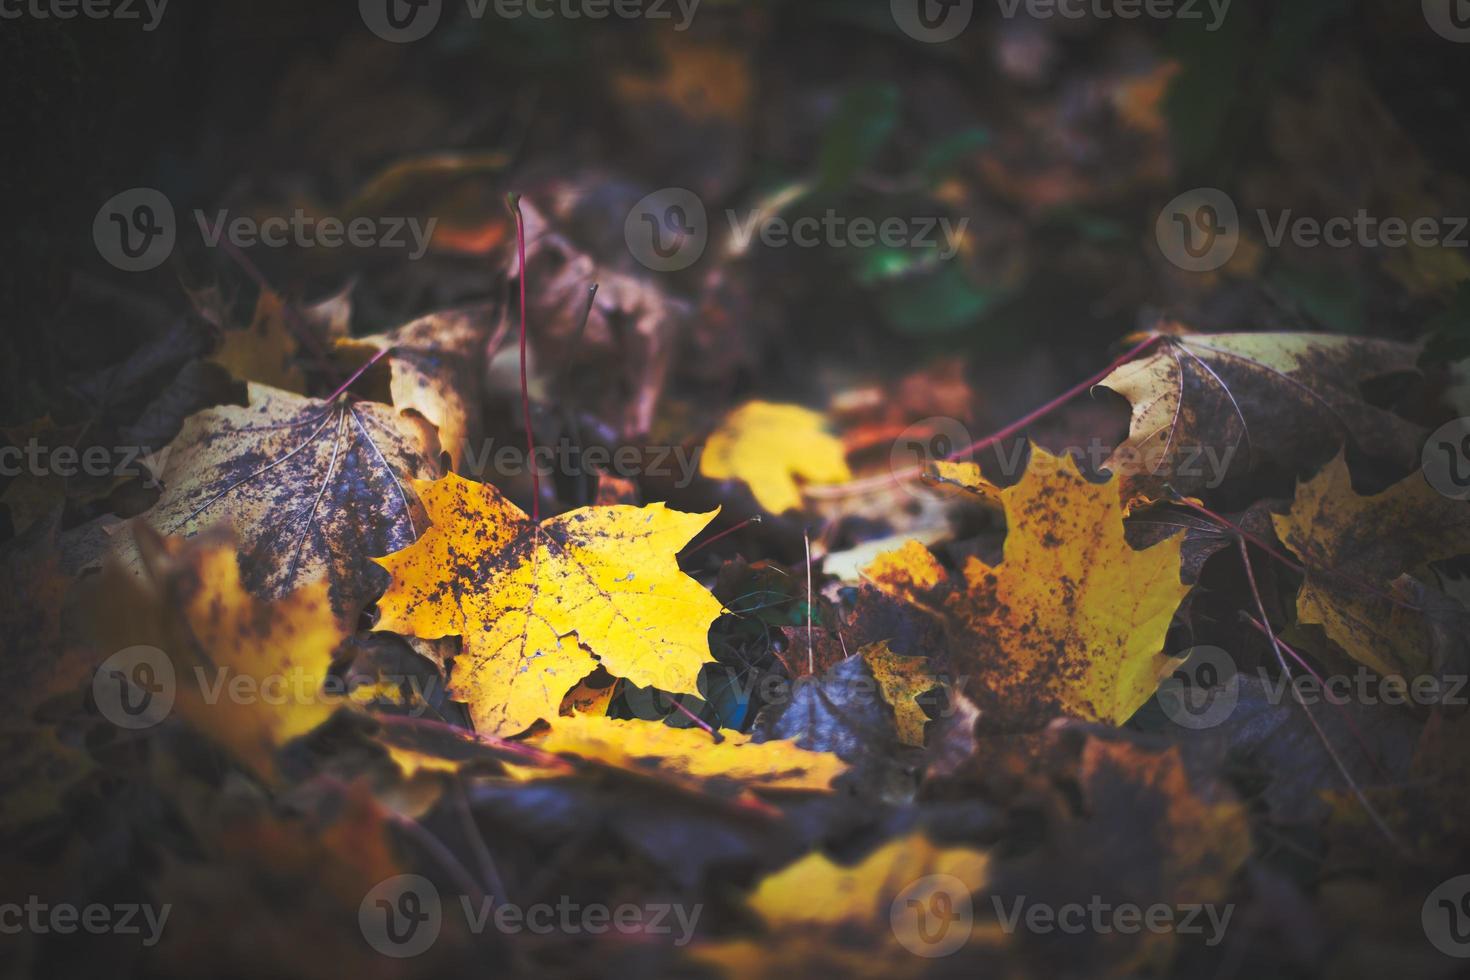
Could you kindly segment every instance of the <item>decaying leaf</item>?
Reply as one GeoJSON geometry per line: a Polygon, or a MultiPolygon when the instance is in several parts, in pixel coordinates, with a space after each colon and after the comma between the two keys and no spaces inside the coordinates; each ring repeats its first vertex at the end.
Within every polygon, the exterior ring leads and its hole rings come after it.
{"type": "Polygon", "coordinates": [[[894,710],[900,740],[911,746],[924,746],[925,727],[928,717],[916,698],[934,689],[945,686],[932,672],[930,663],[926,658],[900,656],[891,650],[887,641],[866,646],[859,651],[882,690],[884,698],[894,710]]]}
{"type": "Polygon", "coordinates": [[[1371,455],[1407,465],[1417,452],[1420,430],[1416,425],[1364,401],[1360,388],[1368,379],[1414,371],[1418,351],[1414,346],[1376,339],[1288,333],[1196,334],[1177,332],[1166,334],[1149,354],[1119,368],[1100,383],[1124,396],[1133,406],[1130,434],[1103,465],[1122,477],[1124,499],[1157,500],[1167,495],[1165,484],[1186,495],[1217,486],[1229,476],[1244,474],[1271,460],[1294,472],[1306,472],[1327,459],[1346,440],[1352,440],[1371,455]]]}
{"type": "Polygon", "coordinates": [[[301,350],[300,342],[285,321],[288,315],[285,300],[271,290],[263,289],[259,294],[251,323],[243,329],[224,329],[222,342],[212,359],[225,368],[236,378],[298,394],[305,394],[306,375],[298,362],[301,350]]]}
{"type": "Polygon", "coordinates": [[[823,415],[799,406],[752,401],[732,411],[707,440],[700,464],[700,473],[713,479],[737,479],[746,483],[762,508],[774,515],[801,508],[802,502],[797,480],[821,483],[838,483],[851,479],[842,443],[826,431],[823,415]]]}
{"type": "MultiPolygon", "coordinates": [[[[319,581],[329,583],[333,609],[350,624],[387,580],[371,560],[411,543],[427,524],[409,482],[438,475],[438,442],[429,423],[379,404],[346,400],[325,403],[259,385],[249,386],[249,407],[223,406],[192,415],[174,443],[155,460],[165,492],[143,520],[162,534],[190,536],[219,521],[230,523],[239,535],[242,579],[249,591],[269,599],[319,581]]],[[[133,565],[138,560],[126,537],[119,544],[133,565]]]]}
{"type": "Polygon", "coordinates": [[[1126,542],[1117,481],[1097,485],[1084,479],[1073,460],[1033,447],[1030,465],[1020,482],[999,492],[1008,527],[1002,564],[992,567],[972,556],[956,581],[923,546],[913,544],[879,559],[866,572],[877,586],[941,613],[952,633],[951,652],[957,670],[973,679],[968,691],[988,716],[1041,719],[1050,711],[1121,725],[1152,695],[1172,661],[1161,653],[1170,621],[1189,588],[1180,582],[1181,542],[1174,537],[1137,552],[1126,542]]]}
{"type": "Polygon", "coordinates": [[[754,742],[750,736],[731,731],[721,732],[718,744],[708,733],[696,728],[675,728],[661,723],[573,715],[552,720],[550,732],[534,739],[533,744],[546,751],[592,760],[640,774],[698,785],[724,783],[746,789],[828,791],[833,780],[848,767],[831,753],[806,751],[789,741],[754,742]]]}
{"type": "Polygon", "coordinates": [[[137,644],[153,645],[169,660],[176,680],[177,696],[173,710],[199,732],[215,741],[267,782],[277,780],[276,753],[286,742],[312,731],[347,702],[324,689],[334,652],[348,635],[330,604],[328,582],[318,580],[269,602],[245,591],[235,543],[228,535],[212,533],[191,541],[163,538],[154,540],[145,529],[141,576],[122,573],[101,595],[116,612],[106,616],[108,638],[120,648],[137,644]]]}
{"type": "Polygon", "coordinates": [[[1430,670],[1431,628],[1413,591],[1401,591],[1394,583],[1402,576],[1431,562],[1470,552],[1470,504],[1440,496],[1417,472],[1379,494],[1364,497],[1354,491],[1346,460],[1340,453],[1317,476],[1300,484],[1289,513],[1272,516],[1278,537],[1307,566],[1306,578],[1296,603],[1300,623],[1321,624],[1328,636],[1355,659],[1383,675],[1419,676],[1430,670]]]}
{"type": "Polygon", "coordinates": [[[555,719],[564,695],[601,662],[613,676],[674,693],[698,694],[699,668],[710,660],[706,632],[722,608],[716,599],[679,569],[674,555],[716,515],[684,514],[661,505],[584,508],[535,524],[493,487],[450,475],[437,482],[414,482],[433,525],[413,545],[377,561],[394,579],[380,601],[380,628],[423,638],[462,635],[465,647],[451,677],[451,695],[467,702],[478,730],[497,735],[517,735],[539,719],[555,719]]]}

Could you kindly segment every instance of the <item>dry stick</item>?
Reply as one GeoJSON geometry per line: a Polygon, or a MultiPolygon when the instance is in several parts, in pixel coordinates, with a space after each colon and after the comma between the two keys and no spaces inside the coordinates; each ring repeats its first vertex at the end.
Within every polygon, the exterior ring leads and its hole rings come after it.
{"type": "Polygon", "coordinates": [[[459,815],[464,834],[476,856],[482,878],[488,890],[492,901],[498,898],[504,901],[508,896],[496,863],[475,821],[461,777],[457,772],[451,781],[455,807],[459,815]]]}
{"type": "MultiPolygon", "coordinates": [[[[1343,711],[1342,716],[1372,766],[1385,781],[1392,779],[1378,761],[1376,754],[1372,749],[1350,713],[1346,711],[1345,705],[1328,702],[1343,711]]],[[[1325,689],[1327,683],[1301,654],[1283,640],[1276,640],[1284,650],[1325,689]]],[[[1246,621],[1265,635],[1270,635],[1265,626],[1249,614],[1245,614],[1246,621]]]]}
{"type": "Polygon", "coordinates": [[[812,587],[812,569],[809,531],[804,528],[804,538],[806,558],[807,614],[807,631],[809,662],[809,675],[815,675],[812,611],[813,604],[812,587]]]}
{"type": "Polygon", "coordinates": [[[711,726],[688,708],[684,706],[679,698],[675,697],[671,700],[675,708],[687,717],[690,721],[710,735],[715,743],[719,744],[724,741],[724,737],[711,726]]]}
{"type": "Polygon", "coordinates": [[[1328,737],[1304,701],[1294,685],[1291,669],[1281,651],[1280,643],[1271,627],[1254,574],[1247,543],[1244,538],[1237,537],[1237,542],[1249,585],[1263,626],[1279,664],[1297,700],[1335,765],[1374,824],[1389,842],[1405,857],[1412,857],[1412,853],[1391,830],[1368,799],[1350,773],[1328,737]]]}
{"type": "Polygon", "coordinates": [[[757,514],[711,537],[685,552],[686,557],[695,553],[727,536],[737,532],[753,523],[758,524],[762,522],[761,515],[757,514]]]}
{"type": "Polygon", "coordinates": [[[1354,578],[1336,570],[1323,568],[1309,568],[1290,559],[1264,539],[1248,531],[1221,515],[1177,493],[1174,502],[1189,507],[1222,527],[1231,531],[1237,536],[1255,545],[1266,554],[1298,574],[1305,576],[1309,571],[1325,577],[1335,578],[1356,589],[1376,596],[1399,607],[1415,611],[1422,611],[1422,607],[1381,591],[1369,583],[1354,578]]]}
{"type": "Polygon", "coordinates": [[[380,360],[394,351],[392,346],[381,349],[359,368],[330,395],[324,400],[330,403],[340,396],[363,375],[380,360]]]}
{"type": "MultiPolygon", "coordinates": [[[[950,460],[985,449],[1020,431],[1039,419],[1049,414],[1083,392],[1095,387],[1114,371],[1138,357],[1161,341],[1164,336],[1156,334],[1146,339],[1122,355],[1097,374],[1073,387],[1040,407],[994,433],[964,447],[955,450],[943,458],[950,460]]],[[[896,483],[923,473],[926,467],[922,465],[888,474],[831,486],[803,487],[804,494],[814,499],[840,499],[884,488],[890,483],[896,483]]]]}
{"type": "Polygon", "coordinates": [[[527,445],[527,459],[533,462],[530,466],[533,486],[532,523],[539,525],[540,489],[539,471],[534,464],[534,439],[528,390],[527,353],[527,271],[524,222],[518,193],[507,194],[507,204],[515,219],[520,276],[519,281],[520,339],[519,343],[521,399],[527,445]]]}

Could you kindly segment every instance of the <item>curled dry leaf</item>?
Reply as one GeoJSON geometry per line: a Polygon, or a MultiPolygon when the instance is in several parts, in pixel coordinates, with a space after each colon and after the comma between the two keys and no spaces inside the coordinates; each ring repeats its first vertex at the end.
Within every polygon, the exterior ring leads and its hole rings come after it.
{"type": "Polygon", "coordinates": [[[865,573],[877,586],[940,614],[951,634],[950,648],[956,670],[972,679],[969,692],[989,718],[1041,721],[1057,713],[1121,725],[1152,695],[1173,661],[1160,653],[1174,613],[1189,590],[1180,580],[1181,542],[1176,536],[1137,552],[1126,542],[1117,481],[1094,485],[1082,476],[1074,461],[1033,447],[1029,467],[1019,483],[998,492],[1008,522],[1003,561],[995,568],[972,556],[955,581],[928,550],[914,542],[877,560],[865,573]]]}
{"type": "Polygon", "coordinates": [[[1124,500],[1156,500],[1166,496],[1165,484],[1185,495],[1217,486],[1229,475],[1245,474],[1270,459],[1294,472],[1308,471],[1326,460],[1347,438],[1372,455],[1408,465],[1418,448],[1419,427],[1365,401],[1359,387],[1369,379],[1416,370],[1417,349],[1392,341],[1302,333],[1206,334],[1170,333],[1144,357],[1120,367],[1100,383],[1132,403],[1130,434],[1103,465],[1122,477],[1124,500]]]}
{"type": "Polygon", "coordinates": [[[384,350],[390,376],[387,393],[392,404],[401,411],[415,411],[436,427],[442,448],[449,453],[454,467],[462,471],[467,451],[476,450],[480,433],[480,378],[495,312],[490,306],[433,313],[387,333],[338,341],[338,350],[364,361],[384,350]]]}
{"type": "Polygon", "coordinates": [[[774,515],[801,508],[802,502],[797,480],[824,483],[839,483],[851,479],[842,442],[826,431],[824,417],[819,413],[794,405],[753,401],[734,409],[708,438],[700,463],[700,473],[713,479],[735,479],[745,482],[762,508],[774,515]]]}
{"type": "MultiPolygon", "coordinates": [[[[412,479],[438,476],[438,441],[429,423],[379,404],[341,399],[328,403],[257,385],[250,385],[248,407],[214,407],[189,418],[178,438],[152,461],[165,488],[159,502],[141,519],[162,534],[191,536],[215,522],[229,522],[239,536],[242,581],[251,592],[270,599],[319,581],[329,585],[333,609],[350,624],[387,580],[370,559],[409,545],[427,525],[424,513],[409,484],[412,479]]],[[[127,561],[136,567],[138,558],[129,534],[117,542],[127,561]]]]}
{"type": "Polygon", "coordinates": [[[414,484],[434,525],[413,545],[377,561],[392,574],[392,583],[381,599],[379,628],[428,639],[462,635],[465,649],[453,667],[451,695],[467,702],[478,730],[497,735],[517,735],[539,719],[555,719],[565,694],[599,664],[636,684],[698,696],[698,671],[710,659],[706,633],[722,609],[717,599],[679,569],[675,554],[716,516],[675,512],[662,505],[583,508],[536,524],[494,488],[451,475],[440,481],[414,484]]]}
{"type": "Polygon", "coordinates": [[[1345,457],[1339,453],[1314,479],[1300,483],[1289,513],[1272,516],[1278,537],[1307,566],[1306,578],[1296,602],[1300,623],[1321,625],[1329,637],[1355,659],[1383,675],[1419,676],[1430,670],[1431,627],[1421,600],[1435,591],[1427,586],[1406,590],[1394,585],[1400,577],[1430,562],[1470,553],[1470,504],[1440,496],[1417,472],[1377,495],[1361,496],[1354,491],[1345,457]]]}

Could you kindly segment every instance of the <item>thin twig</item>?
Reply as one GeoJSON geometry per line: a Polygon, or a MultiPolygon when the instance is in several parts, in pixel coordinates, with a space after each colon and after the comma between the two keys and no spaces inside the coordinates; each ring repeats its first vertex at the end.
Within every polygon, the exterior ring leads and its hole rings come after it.
{"type": "Polygon", "coordinates": [[[1291,687],[1292,691],[1333,762],[1374,824],[1388,841],[1404,856],[1412,856],[1412,852],[1402,843],[1373,806],[1349,771],[1328,737],[1292,682],[1294,676],[1281,650],[1280,642],[1271,628],[1254,574],[1247,543],[1244,538],[1237,537],[1237,543],[1250,588],[1263,626],[1282,671],[1291,687]]]}
{"type": "MultiPolygon", "coordinates": [[[[1163,335],[1155,334],[1136,345],[1093,376],[994,433],[948,454],[944,459],[951,460],[980,451],[1009,437],[1054,411],[1078,395],[1096,386],[1116,370],[1149,350],[1163,339],[1163,335]]],[[[915,467],[837,485],[803,487],[803,493],[813,499],[841,499],[882,489],[886,486],[922,475],[927,467],[922,464],[915,467]]]]}

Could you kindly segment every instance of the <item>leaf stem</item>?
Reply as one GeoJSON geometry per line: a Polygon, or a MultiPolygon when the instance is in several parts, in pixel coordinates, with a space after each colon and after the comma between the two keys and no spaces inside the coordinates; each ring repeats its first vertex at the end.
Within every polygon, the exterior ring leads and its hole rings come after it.
{"type": "MultiPolygon", "coordinates": [[[[956,449],[943,459],[950,460],[987,448],[1018,432],[1062,406],[1078,395],[1096,386],[1116,370],[1149,350],[1163,339],[1163,334],[1153,334],[1120,356],[1099,372],[999,430],[967,446],[956,449]]],[[[814,499],[841,499],[866,493],[921,475],[926,467],[922,464],[917,466],[887,474],[830,486],[803,487],[805,495],[814,499]]]]}
{"type": "Polygon", "coordinates": [[[520,194],[510,193],[507,197],[507,204],[515,220],[519,266],[519,290],[520,336],[519,340],[521,405],[524,419],[528,464],[531,470],[533,493],[531,517],[533,524],[539,524],[540,492],[540,476],[534,462],[535,445],[528,388],[527,351],[527,271],[524,220],[520,204],[520,194]]]}
{"type": "MultiPolygon", "coordinates": [[[[1291,688],[1296,699],[1335,765],[1374,824],[1383,835],[1401,854],[1408,856],[1412,853],[1398,838],[1373,806],[1349,771],[1320,724],[1307,706],[1300,693],[1292,682],[1291,688]]],[[[1252,595],[1260,617],[1260,624],[1264,629],[1283,673],[1289,682],[1294,681],[1294,675],[1282,652],[1282,644],[1271,628],[1262,597],[1255,578],[1247,542],[1243,537],[1237,537],[1236,541],[1252,595]]]]}

